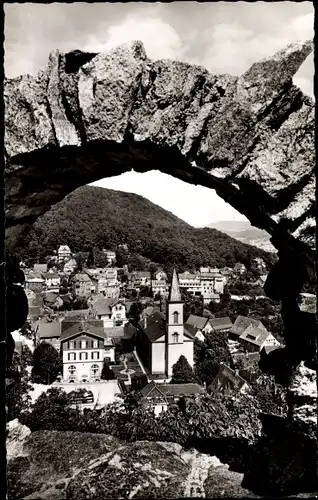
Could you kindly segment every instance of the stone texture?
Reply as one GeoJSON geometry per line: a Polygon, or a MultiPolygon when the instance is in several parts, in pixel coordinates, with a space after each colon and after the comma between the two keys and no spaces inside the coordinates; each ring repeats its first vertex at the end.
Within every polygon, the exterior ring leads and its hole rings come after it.
{"type": "Polygon", "coordinates": [[[110,436],[75,432],[38,431],[33,433],[24,440],[23,456],[11,456],[8,465],[9,500],[15,498],[22,498],[30,500],[42,499],[95,500],[107,498],[177,498],[198,497],[202,498],[235,497],[255,496],[241,487],[242,475],[228,470],[228,466],[224,465],[215,457],[199,453],[193,449],[187,450],[174,443],[144,441],[132,443],[123,442],[110,436]]]}
{"type": "Polygon", "coordinates": [[[10,421],[7,425],[7,459],[15,458],[19,456],[24,456],[23,448],[25,440],[29,436],[31,432],[29,428],[19,422],[17,419],[10,421]]]}
{"type": "Polygon", "coordinates": [[[5,81],[4,96],[5,100],[6,210],[7,241],[11,247],[36,218],[78,186],[107,176],[118,175],[133,168],[139,171],[158,169],[188,182],[215,188],[222,197],[247,216],[253,224],[272,234],[277,222],[284,220],[287,229],[310,250],[316,245],[313,227],[314,192],[314,102],[292,84],[292,77],[314,47],[311,41],[293,44],[269,58],[255,64],[239,78],[228,75],[212,75],[204,68],[170,60],[150,61],[141,42],[132,42],[101,54],[86,54],[78,51],[66,54],[55,51],[50,56],[48,66],[35,77],[28,75],[5,81]],[[259,209],[264,216],[257,216],[259,209]]]}

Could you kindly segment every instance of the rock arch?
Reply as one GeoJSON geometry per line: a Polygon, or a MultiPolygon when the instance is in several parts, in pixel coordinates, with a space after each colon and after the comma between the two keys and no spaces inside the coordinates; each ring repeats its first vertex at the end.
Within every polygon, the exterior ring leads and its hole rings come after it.
{"type": "Polygon", "coordinates": [[[106,53],[89,54],[76,51],[66,54],[51,52],[47,68],[35,76],[25,75],[5,82],[5,136],[6,230],[8,243],[15,241],[22,227],[29,224],[75,188],[103,177],[118,175],[133,168],[138,171],[157,169],[191,183],[200,184],[216,189],[219,195],[248,217],[252,224],[274,234],[277,222],[283,221],[285,228],[309,249],[314,247],[314,103],[292,83],[292,77],[313,48],[312,41],[290,45],[270,58],[255,64],[239,78],[228,75],[213,75],[201,67],[168,60],[150,61],[141,42],[131,42],[106,53]]]}
{"type": "MultiPolygon", "coordinates": [[[[4,91],[5,109],[5,134],[6,236],[8,249],[12,248],[23,233],[37,218],[75,188],[103,177],[118,175],[133,168],[141,172],[157,169],[186,181],[216,189],[217,193],[249,219],[253,225],[266,230],[272,235],[272,242],[279,251],[279,262],[267,279],[266,290],[268,295],[281,301],[286,331],[286,347],[272,357],[272,363],[261,359],[263,370],[280,377],[285,376],[303,360],[311,361],[317,352],[315,341],[317,327],[314,317],[298,310],[297,297],[303,284],[314,271],[315,225],[315,191],[314,102],[293,85],[292,78],[313,48],[312,41],[290,45],[272,57],[255,64],[239,78],[228,75],[213,75],[201,67],[167,60],[149,61],[141,42],[133,42],[101,54],[89,54],[78,51],[62,54],[57,51],[50,55],[47,68],[34,77],[27,75],[5,81],[4,91]],[[305,331],[299,338],[299,326],[305,331]]],[[[15,315],[17,299],[13,296],[11,313],[15,315]]],[[[297,404],[297,394],[293,391],[293,405],[297,404]]],[[[8,281],[16,282],[14,274],[8,281]]],[[[294,422],[287,422],[288,430],[294,422]]]]}

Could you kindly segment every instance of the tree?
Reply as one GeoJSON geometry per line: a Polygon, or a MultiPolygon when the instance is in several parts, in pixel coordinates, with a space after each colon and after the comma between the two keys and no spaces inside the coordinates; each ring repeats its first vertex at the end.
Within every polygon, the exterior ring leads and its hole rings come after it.
{"type": "Polygon", "coordinates": [[[208,387],[216,376],[219,371],[220,367],[219,363],[211,359],[212,360],[205,360],[198,363],[195,368],[195,374],[197,379],[199,383],[203,385],[205,383],[207,387],[208,387]]]}
{"type": "Polygon", "coordinates": [[[53,383],[56,379],[57,375],[62,371],[62,362],[59,355],[58,351],[50,344],[45,342],[41,342],[35,349],[33,355],[33,360],[32,377],[33,381],[38,383],[49,384],[53,383]]]}
{"type": "Polygon", "coordinates": [[[117,377],[115,377],[115,373],[113,371],[110,367],[105,357],[101,375],[101,379],[104,380],[113,380],[117,377]]]}
{"type": "Polygon", "coordinates": [[[33,365],[33,354],[30,349],[28,345],[24,344],[22,344],[21,362],[23,365],[24,366],[28,366],[33,365]]]}
{"type": "Polygon", "coordinates": [[[186,383],[190,383],[195,381],[194,373],[185,356],[181,355],[178,360],[173,366],[172,369],[173,373],[172,376],[171,383],[181,384],[186,383]]]}
{"type": "Polygon", "coordinates": [[[31,397],[29,394],[33,389],[30,383],[30,378],[17,353],[14,353],[12,363],[6,374],[6,379],[13,380],[15,382],[11,385],[6,387],[6,404],[8,412],[7,413],[7,422],[17,418],[21,421],[23,414],[29,410],[31,402],[31,397]]]}
{"type": "Polygon", "coordinates": [[[28,426],[32,431],[43,430],[52,430],[65,431],[79,429],[81,417],[78,408],[72,408],[72,402],[68,394],[59,388],[53,387],[40,395],[32,406],[30,414],[24,414],[22,423],[28,426]]]}

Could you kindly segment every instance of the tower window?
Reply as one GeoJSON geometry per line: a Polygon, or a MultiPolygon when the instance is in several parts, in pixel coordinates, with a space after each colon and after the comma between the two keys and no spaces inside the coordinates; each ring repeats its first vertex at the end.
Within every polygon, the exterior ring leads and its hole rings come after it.
{"type": "Polygon", "coordinates": [[[174,334],[173,332],[172,338],[173,336],[173,341],[176,343],[178,343],[179,335],[176,331],[174,334]]]}
{"type": "Polygon", "coordinates": [[[179,314],[176,310],[173,314],[174,320],[174,324],[178,324],[179,320],[179,314]]]}

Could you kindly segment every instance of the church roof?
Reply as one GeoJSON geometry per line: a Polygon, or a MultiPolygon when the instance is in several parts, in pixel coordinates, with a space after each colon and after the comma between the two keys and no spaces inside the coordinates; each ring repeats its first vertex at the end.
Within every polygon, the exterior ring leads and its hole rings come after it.
{"type": "Polygon", "coordinates": [[[175,268],[174,268],[172,280],[171,290],[170,291],[169,302],[182,302],[178,279],[177,274],[175,268]]]}

